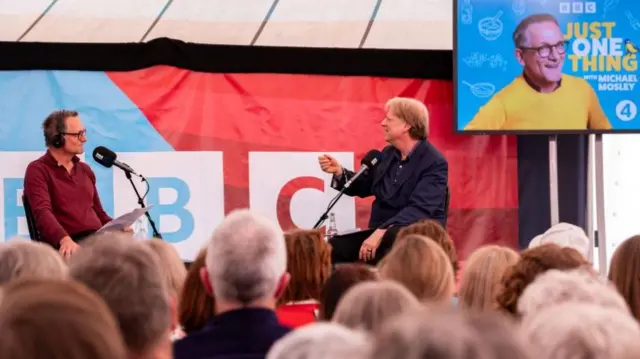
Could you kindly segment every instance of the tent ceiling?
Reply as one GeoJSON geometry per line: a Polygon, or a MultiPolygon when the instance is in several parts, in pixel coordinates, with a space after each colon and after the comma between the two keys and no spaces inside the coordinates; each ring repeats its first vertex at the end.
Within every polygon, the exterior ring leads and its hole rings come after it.
{"type": "Polygon", "coordinates": [[[190,42],[218,44],[322,47],[422,49],[436,49],[451,50],[453,37],[452,18],[452,0],[188,0],[0,0],[0,41],[59,42],[139,42],[161,37],[168,37],[190,42]]]}

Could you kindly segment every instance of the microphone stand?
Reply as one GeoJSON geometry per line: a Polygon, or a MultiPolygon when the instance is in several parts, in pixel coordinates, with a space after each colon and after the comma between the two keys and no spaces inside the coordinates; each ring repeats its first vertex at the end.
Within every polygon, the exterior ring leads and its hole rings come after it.
{"type": "Polygon", "coordinates": [[[343,186],[343,187],[340,191],[330,202],[325,212],[323,213],[314,226],[313,229],[315,229],[319,228],[328,217],[328,215],[332,208],[336,205],[338,201],[344,194],[344,192],[348,187],[343,186]]]}
{"type": "MultiPolygon", "coordinates": [[[[125,170],[125,174],[127,178],[131,184],[138,199],[138,203],[141,207],[142,208],[146,208],[143,199],[137,189],[132,179],[132,176],[130,172],[125,170]]],[[[145,214],[151,226],[153,233],[154,237],[162,239],[162,237],[159,232],[158,232],[154,222],[151,217],[148,210],[147,212],[146,210],[145,214]]],[[[146,179],[146,178],[143,177],[143,181],[147,182],[147,186],[149,185],[146,179]]]]}

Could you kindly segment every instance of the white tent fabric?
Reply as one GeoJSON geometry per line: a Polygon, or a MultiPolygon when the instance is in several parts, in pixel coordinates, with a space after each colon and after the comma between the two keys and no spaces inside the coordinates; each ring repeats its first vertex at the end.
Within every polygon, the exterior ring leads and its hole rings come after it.
{"type": "Polygon", "coordinates": [[[0,41],[47,42],[88,42],[93,43],[138,42],[167,37],[190,42],[214,44],[357,48],[434,49],[451,50],[453,41],[453,0],[0,0],[0,41]]]}

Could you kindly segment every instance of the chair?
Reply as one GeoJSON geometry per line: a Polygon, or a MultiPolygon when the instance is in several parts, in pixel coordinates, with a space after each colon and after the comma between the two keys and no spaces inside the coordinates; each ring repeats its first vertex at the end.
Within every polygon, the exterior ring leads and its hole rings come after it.
{"type": "Polygon", "coordinates": [[[450,204],[450,189],[448,185],[447,184],[446,191],[445,202],[445,206],[444,213],[445,211],[444,222],[444,228],[446,228],[447,221],[449,212],[450,204]]]}
{"type": "Polygon", "coordinates": [[[40,241],[40,236],[35,223],[35,220],[31,211],[31,208],[27,199],[26,195],[23,194],[22,199],[24,209],[28,227],[30,238],[34,241],[40,241]]]}

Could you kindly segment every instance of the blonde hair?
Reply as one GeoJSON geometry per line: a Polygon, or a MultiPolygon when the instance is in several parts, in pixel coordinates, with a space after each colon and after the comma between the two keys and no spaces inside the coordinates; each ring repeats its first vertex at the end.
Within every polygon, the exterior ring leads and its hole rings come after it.
{"type": "Polygon", "coordinates": [[[47,278],[52,279],[66,278],[68,274],[68,267],[57,251],[47,244],[14,238],[4,243],[0,244],[0,286],[15,280],[27,277],[47,278]]]}
{"type": "Polygon", "coordinates": [[[115,318],[107,306],[95,293],[79,283],[68,280],[58,280],[38,278],[29,278],[8,284],[3,289],[3,297],[0,303],[0,311],[2,315],[0,322],[0,358],[25,358],[35,359],[54,358],[77,359],[125,359],[128,355],[115,318]]]}
{"type": "Polygon", "coordinates": [[[171,296],[175,298],[178,298],[184,284],[187,274],[187,270],[175,247],[161,239],[153,239],[142,241],[155,252],[159,259],[168,289],[171,296]]]}
{"type": "Polygon", "coordinates": [[[427,139],[429,132],[429,115],[428,110],[425,104],[413,98],[399,97],[395,97],[388,100],[385,105],[385,110],[390,111],[394,114],[399,117],[410,126],[409,135],[414,139],[418,140],[427,139]]]}
{"type": "Polygon", "coordinates": [[[416,298],[407,288],[393,281],[378,281],[374,282],[364,282],[356,285],[352,288],[348,290],[339,303],[334,315],[332,321],[352,329],[363,330],[374,332],[388,319],[408,309],[417,308],[420,304],[416,298]]]}
{"type": "Polygon", "coordinates": [[[459,293],[459,299],[462,307],[477,310],[486,310],[495,309],[496,305],[496,297],[500,287],[500,281],[506,270],[517,262],[519,258],[518,253],[510,248],[494,245],[489,245],[480,248],[473,252],[467,260],[465,264],[465,269],[462,274],[459,293]]]}
{"type": "Polygon", "coordinates": [[[435,242],[427,237],[416,235],[405,236],[401,242],[395,244],[380,266],[379,273],[381,278],[398,281],[406,287],[421,301],[442,301],[451,300],[455,289],[453,270],[449,258],[441,247],[435,242]]]}

